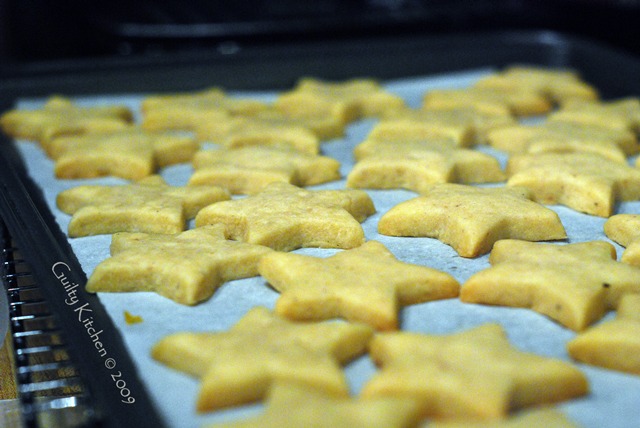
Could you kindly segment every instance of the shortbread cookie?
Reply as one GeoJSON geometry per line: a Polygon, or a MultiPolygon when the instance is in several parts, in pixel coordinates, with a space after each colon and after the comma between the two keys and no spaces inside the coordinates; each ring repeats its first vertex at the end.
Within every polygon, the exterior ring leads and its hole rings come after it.
{"type": "Polygon", "coordinates": [[[593,102],[572,102],[565,105],[559,110],[550,114],[548,120],[599,126],[609,128],[626,130],[630,130],[636,132],[640,131],[640,98],[636,97],[630,97],[611,101],[593,102]]]}
{"type": "Polygon", "coordinates": [[[320,80],[315,78],[306,77],[299,80],[295,88],[279,96],[275,103],[277,107],[285,105],[292,106],[296,104],[301,108],[313,108],[314,104],[308,101],[313,98],[319,101],[345,106],[346,110],[350,112],[348,122],[363,117],[380,117],[388,111],[405,107],[405,102],[403,98],[384,89],[376,80],[360,78],[337,82],[320,80]]]}
{"type": "Polygon", "coordinates": [[[531,190],[533,200],[543,204],[560,204],[581,212],[601,217],[610,217],[614,212],[616,203],[620,201],[640,200],[640,170],[591,153],[546,153],[537,155],[527,154],[515,155],[508,159],[506,170],[509,177],[507,182],[508,186],[526,187],[531,190]]]}
{"type": "Polygon", "coordinates": [[[504,181],[506,176],[497,159],[488,154],[473,150],[449,148],[444,145],[427,141],[418,141],[398,142],[379,140],[367,140],[354,148],[354,156],[358,160],[347,176],[347,186],[354,188],[389,189],[401,188],[421,193],[428,190],[432,184],[452,182],[467,183],[492,183],[504,181]]]}
{"type": "Polygon", "coordinates": [[[226,188],[231,194],[255,194],[272,182],[281,182],[290,183],[301,187],[319,184],[340,179],[340,162],[330,157],[302,153],[291,149],[270,147],[250,146],[237,149],[204,150],[195,154],[192,162],[195,170],[189,181],[189,185],[200,185],[207,184],[220,186],[226,188]]]}
{"type": "Polygon", "coordinates": [[[186,227],[186,221],[194,217],[201,208],[213,203],[230,199],[228,192],[220,187],[210,186],[170,186],[156,176],[151,176],[134,184],[109,186],[97,185],[87,185],[71,188],[58,194],[56,201],[58,208],[72,217],[68,227],[68,236],[75,237],[122,232],[137,232],[173,234],[183,231],[186,227]]]}
{"type": "Polygon", "coordinates": [[[508,418],[503,420],[480,421],[476,420],[443,420],[429,423],[423,428],[530,428],[534,427],[555,428],[579,428],[579,426],[558,410],[552,408],[542,407],[519,412],[508,418]]]}
{"type": "Polygon", "coordinates": [[[410,399],[385,398],[359,399],[344,397],[336,397],[321,390],[297,383],[289,382],[276,382],[269,391],[264,413],[244,420],[211,425],[207,428],[298,428],[303,427],[326,428],[407,428],[416,426],[419,420],[417,403],[410,399]]]}
{"type": "Polygon", "coordinates": [[[534,91],[548,97],[553,103],[562,105],[574,101],[596,101],[599,97],[598,89],[583,80],[575,70],[545,67],[525,66],[512,66],[500,72],[488,75],[478,80],[474,85],[476,87],[509,90],[525,89],[534,91]]]}
{"type": "Polygon", "coordinates": [[[518,116],[530,116],[548,113],[552,108],[551,102],[544,96],[533,90],[518,88],[467,87],[469,88],[443,89],[436,89],[428,91],[423,97],[422,109],[437,110],[442,109],[449,110],[455,108],[473,108],[486,114],[502,115],[511,114],[518,116]]]}
{"type": "Polygon", "coordinates": [[[471,123],[451,124],[443,124],[437,121],[432,121],[401,118],[394,119],[385,119],[376,124],[368,135],[369,139],[375,140],[394,141],[398,142],[446,139],[450,140],[453,147],[467,147],[472,146],[475,142],[475,131],[471,123]]]}
{"type": "Polygon", "coordinates": [[[321,258],[291,253],[275,252],[263,258],[259,264],[259,272],[271,286],[281,293],[275,308],[276,313],[292,320],[321,320],[341,317],[353,322],[363,322],[378,330],[398,329],[398,311],[400,306],[456,297],[459,289],[459,283],[449,274],[427,267],[402,262],[396,259],[390,251],[377,241],[368,241],[360,247],[338,253],[328,258],[321,258]]]}
{"type": "Polygon", "coordinates": [[[630,293],[640,293],[640,268],[616,261],[615,247],[605,241],[594,241],[563,245],[533,243],[515,240],[502,240],[495,243],[489,259],[492,267],[472,275],[462,287],[460,299],[465,302],[530,308],[575,331],[581,331],[602,317],[607,310],[615,309],[623,295],[630,293]]]}
{"type": "Polygon", "coordinates": [[[201,210],[196,217],[196,226],[220,223],[225,225],[225,233],[229,238],[270,247],[279,251],[288,251],[302,247],[341,248],[345,249],[357,247],[365,242],[364,232],[360,223],[376,211],[371,199],[363,190],[333,190],[311,191],[302,189],[286,183],[272,183],[256,195],[245,198],[213,204],[201,210]]]}
{"type": "Polygon", "coordinates": [[[258,100],[228,96],[221,88],[209,88],[204,90],[180,93],[151,95],[146,96],[141,102],[142,118],[141,127],[151,130],[169,130],[174,129],[193,130],[201,123],[210,121],[215,122],[223,121],[234,115],[251,115],[268,108],[268,104],[258,100]]]}
{"type": "Polygon", "coordinates": [[[196,138],[200,141],[213,142],[230,149],[251,146],[288,147],[307,154],[318,154],[320,150],[320,138],[308,128],[300,125],[273,122],[253,117],[233,117],[223,121],[208,121],[198,124],[195,130],[196,138]]]}
{"type": "Polygon", "coordinates": [[[622,297],[614,320],[606,321],[587,330],[568,342],[567,347],[569,354],[575,359],[581,362],[614,370],[640,375],[640,294],[629,294],[622,297]]]}
{"type": "Polygon", "coordinates": [[[493,147],[508,153],[577,152],[589,152],[601,155],[621,163],[626,163],[626,157],[638,151],[638,144],[636,136],[629,130],[610,129],[595,125],[569,123],[561,122],[548,122],[536,125],[513,125],[495,129],[488,132],[487,137],[487,143],[493,147]]]}
{"type": "Polygon", "coordinates": [[[558,215],[553,211],[530,200],[529,191],[523,188],[480,188],[456,184],[435,184],[422,196],[400,203],[383,215],[378,224],[379,233],[392,236],[427,237],[435,238],[452,247],[463,257],[475,257],[489,252],[496,241],[506,238],[512,238],[537,241],[566,239],[566,233],[558,215]]]}
{"type": "Polygon", "coordinates": [[[152,133],[134,127],[108,133],[94,133],[77,136],[71,136],[55,138],[47,146],[48,155],[55,160],[55,177],[67,179],[99,177],[109,175],[132,180],[139,180],[156,172],[160,168],[174,164],[189,162],[200,146],[192,136],[162,133],[152,133]]]}
{"type": "Polygon", "coordinates": [[[586,377],[572,364],[559,360],[519,351],[511,346],[502,327],[496,324],[486,324],[479,327],[446,336],[437,336],[406,332],[381,333],[375,336],[370,345],[370,357],[382,368],[364,387],[362,393],[363,397],[382,397],[413,398],[419,401],[424,415],[439,418],[449,417],[456,418],[499,419],[504,418],[513,410],[544,404],[563,401],[584,395],[589,391],[586,377]]]}
{"type": "Polygon", "coordinates": [[[67,98],[55,96],[49,99],[42,108],[33,110],[15,109],[4,113],[0,118],[0,125],[5,133],[11,137],[21,139],[34,140],[45,146],[52,138],[64,135],[76,135],[91,132],[105,132],[117,130],[130,126],[133,120],[133,114],[126,106],[112,105],[85,107],[77,104],[67,98]]]}
{"type": "Polygon", "coordinates": [[[279,317],[262,307],[254,307],[228,331],[205,333],[177,333],[161,339],[152,349],[152,358],[174,369],[185,372],[202,380],[197,405],[197,411],[207,411],[254,401],[264,398],[272,384],[283,381],[297,382],[338,397],[348,397],[349,389],[341,366],[364,352],[373,332],[367,325],[333,322],[319,323],[294,323],[279,317]]]}
{"type": "Polygon", "coordinates": [[[640,214],[617,214],[607,219],[604,225],[604,231],[606,236],[622,246],[626,247],[621,257],[621,261],[633,265],[640,266],[640,214]]]}
{"type": "Polygon", "coordinates": [[[258,275],[257,267],[259,259],[273,250],[266,247],[234,241],[226,240],[221,225],[197,228],[174,235],[120,232],[113,235],[110,250],[112,256],[99,263],[89,278],[86,287],[88,292],[120,292],[151,291],[185,305],[194,305],[211,297],[215,290],[227,281],[258,275]]]}

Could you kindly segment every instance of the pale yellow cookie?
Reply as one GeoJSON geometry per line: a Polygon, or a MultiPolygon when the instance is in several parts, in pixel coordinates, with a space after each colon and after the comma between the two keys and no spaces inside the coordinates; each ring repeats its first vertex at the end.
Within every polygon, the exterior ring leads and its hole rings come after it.
{"type": "Polygon", "coordinates": [[[142,120],[141,126],[146,129],[153,130],[169,130],[174,129],[193,130],[200,124],[204,122],[222,122],[234,115],[251,115],[268,108],[268,104],[258,100],[229,96],[221,88],[210,88],[199,91],[166,94],[148,95],[141,102],[142,120]]]}
{"type": "Polygon", "coordinates": [[[340,162],[330,157],[304,153],[285,148],[248,146],[236,149],[204,150],[196,153],[193,159],[194,172],[189,180],[189,185],[202,185],[206,184],[224,187],[232,194],[255,194],[272,182],[286,182],[302,187],[324,183],[340,179],[340,162]]]}
{"type": "Polygon", "coordinates": [[[319,258],[291,253],[276,252],[264,257],[259,264],[259,272],[271,286],[281,293],[275,308],[276,313],[292,320],[321,320],[341,317],[353,322],[366,323],[378,330],[398,329],[398,307],[434,300],[452,298],[458,295],[459,284],[451,275],[431,268],[402,262],[395,258],[389,250],[377,241],[368,241],[359,247],[341,252],[328,258],[319,258]]]}
{"type": "Polygon", "coordinates": [[[476,87],[500,89],[506,90],[523,89],[532,90],[549,98],[553,103],[562,105],[576,100],[581,101],[593,101],[599,98],[598,90],[593,86],[583,80],[575,70],[546,67],[524,66],[512,66],[500,72],[488,75],[480,79],[475,83],[476,87]]]}
{"type": "Polygon", "coordinates": [[[621,261],[633,265],[640,266],[640,214],[617,214],[608,218],[604,225],[604,231],[606,236],[622,246],[626,247],[621,257],[621,261]]]}
{"type": "Polygon", "coordinates": [[[318,154],[320,150],[320,138],[308,128],[300,125],[274,122],[254,117],[234,117],[223,121],[208,121],[198,124],[195,130],[196,138],[200,141],[206,141],[213,142],[230,149],[251,146],[285,147],[309,154],[318,154]]]}
{"type": "Polygon", "coordinates": [[[208,186],[169,186],[154,175],[134,184],[109,186],[105,185],[87,185],[74,187],[63,191],[57,195],[56,204],[61,211],[72,215],[68,228],[69,237],[74,237],[121,232],[138,232],[172,234],[179,233],[185,229],[187,220],[194,217],[201,208],[213,203],[230,199],[229,193],[220,187],[208,186]]]}
{"type": "Polygon", "coordinates": [[[475,257],[489,252],[496,241],[506,238],[512,238],[536,241],[566,239],[566,233],[558,215],[553,211],[530,200],[530,193],[525,188],[480,188],[448,183],[434,185],[422,196],[400,203],[383,215],[378,224],[379,233],[392,236],[425,237],[435,238],[452,247],[462,257],[475,257]]]}
{"type": "Polygon", "coordinates": [[[285,381],[298,382],[337,397],[348,397],[349,389],[341,366],[364,352],[373,332],[370,327],[360,324],[332,322],[314,323],[295,323],[279,317],[262,307],[254,307],[228,331],[205,333],[177,333],[161,339],[152,349],[152,357],[163,364],[201,379],[201,384],[197,404],[197,411],[208,411],[263,399],[273,383],[285,381]]]}
{"type": "Polygon", "coordinates": [[[540,408],[528,409],[517,413],[503,420],[480,421],[471,419],[453,420],[444,420],[428,423],[422,428],[531,428],[535,427],[554,428],[579,428],[579,426],[558,410],[552,408],[542,407],[540,408]]]}
{"type": "Polygon", "coordinates": [[[614,370],[640,375],[640,294],[629,294],[622,297],[617,312],[616,318],[602,323],[593,327],[578,335],[567,344],[568,353],[577,361],[614,370]]]}
{"type": "Polygon", "coordinates": [[[207,428],[299,428],[303,427],[326,428],[408,428],[416,426],[419,420],[416,401],[408,399],[384,398],[361,399],[342,397],[336,397],[321,390],[304,385],[291,382],[276,382],[269,391],[264,413],[244,420],[211,425],[207,428]]]}
{"type": "Polygon", "coordinates": [[[487,143],[493,147],[508,153],[535,153],[554,152],[558,153],[585,152],[598,154],[624,164],[628,156],[638,151],[638,144],[636,136],[629,130],[610,129],[595,125],[555,121],[534,125],[517,125],[507,126],[489,131],[487,135],[487,143]]]}
{"type": "Polygon", "coordinates": [[[516,116],[530,116],[548,113],[552,108],[551,102],[543,95],[534,90],[523,88],[466,87],[468,88],[443,89],[436,89],[426,92],[423,98],[422,109],[431,110],[461,108],[473,108],[486,114],[503,115],[512,114],[516,116]]]}
{"type": "Polygon", "coordinates": [[[196,217],[196,226],[220,223],[225,225],[226,235],[231,238],[251,243],[268,246],[279,251],[288,251],[302,247],[341,248],[345,249],[357,247],[365,242],[364,232],[360,223],[376,211],[371,198],[362,190],[331,190],[311,191],[302,189],[287,183],[272,183],[259,193],[250,197],[213,204],[201,210],[196,217]]]}
{"type": "Polygon", "coordinates": [[[130,126],[134,116],[128,107],[119,105],[110,105],[86,107],[77,104],[67,98],[55,96],[50,98],[42,108],[31,110],[16,109],[3,113],[0,119],[0,125],[5,133],[11,137],[37,141],[46,148],[47,143],[53,138],[64,135],[76,135],[91,132],[105,132],[117,130],[130,126]]]}
{"type": "Polygon", "coordinates": [[[634,97],[630,97],[611,101],[593,102],[572,102],[563,106],[563,108],[549,115],[549,120],[600,126],[602,127],[625,130],[630,130],[634,132],[640,131],[640,98],[634,97]]]}
{"type": "Polygon", "coordinates": [[[184,135],[152,133],[133,127],[126,129],[105,133],[94,133],[76,136],[57,137],[48,144],[48,155],[55,160],[55,173],[58,178],[90,178],[110,175],[132,180],[139,180],[154,173],[160,168],[170,165],[190,161],[193,156],[198,149],[198,144],[192,137],[184,135]]]}
{"type": "Polygon", "coordinates": [[[504,181],[506,176],[498,160],[490,155],[475,150],[451,148],[446,145],[426,140],[400,142],[371,139],[360,144],[353,150],[357,162],[347,176],[347,186],[354,188],[388,189],[401,188],[421,193],[428,190],[431,185],[435,183],[457,182],[462,183],[492,183],[504,181]]]}
{"type": "Polygon", "coordinates": [[[473,127],[470,123],[452,124],[444,124],[438,121],[421,120],[402,118],[386,119],[379,122],[374,126],[368,136],[369,139],[378,140],[403,142],[408,141],[441,140],[447,139],[451,141],[451,146],[458,147],[469,147],[475,143],[475,132],[473,127]]]}
{"type": "Polygon", "coordinates": [[[438,418],[448,417],[453,418],[470,417],[480,419],[501,419],[507,417],[510,411],[538,405],[563,401],[584,395],[589,391],[586,376],[572,364],[559,360],[519,351],[511,346],[502,327],[496,324],[486,324],[479,327],[450,335],[438,336],[406,332],[380,333],[375,336],[370,345],[370,356],[381,369],[364,387],[361,394],[365,397],[384,397],[411,398],[419,400],[423,415],[438,418]]]}
{"type": "Polygon", "coordinates": [[[257,267],[259,259],[273,250],[269,248],[225,239],[222,225],[197,228],[173,235],[121,232],[113,235],[110,250],[112,255],[97,265],[88,280],[86,288],[90,292],[126,292],[151,291],[185,305],[194,305],[211,297],[215,290],[227,281],[258,275],[257,267]]]}
{"type": "Polygon", "coordinates": [[[581,331],[601,318],[607,310],[616,308],[622,296],[629,293],[640,293],[640,268],[616,261],[615,248],[609,242],[595,241],[562,245],[536,243],[514,240],[502,240],[495,243],[489,259],[491,268],[477,272],[466,281],[461,290],[460,299],[464,302],[529,308],[546,316],[575,331],[581,331]]]}
{"type": "Polygon", "coordinates": [[[545,153],[543,154],[522,154],[512,156],[507,163],[508,186],[526,187],[531,191],[533,200],[543,204],[560,204],[581,212],[601,217],[610,217],[614,212],[615,204],[620,201],[640,200],[640,170],[591,153],[545,153]]]}

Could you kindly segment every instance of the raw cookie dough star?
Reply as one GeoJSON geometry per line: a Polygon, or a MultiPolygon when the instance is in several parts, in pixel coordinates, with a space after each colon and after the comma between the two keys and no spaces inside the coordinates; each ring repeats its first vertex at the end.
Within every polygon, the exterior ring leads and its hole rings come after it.
{"type": "Polygon", "coordinates": [[[115,292],[152,291],[185,305],[194,305],[209,298],[219,286],[228,281],[257,275],[258,260],[268,253],[273,251],[269,248],[225,239],[222,226],[207,226],[186,231],[176,235],[169,235],[121,232],[113,235],[110,249],[112,256],[99,263],[89,278],[86,287],[88,292],[115,292]]]}
{"type": "Polygon", "coordinates": [[[617,312],[615,319],[601,323],[583,332],[567,343],[568,352],[575,359],[581,362],[614,370],[640,375],[640,294],[629,294],[622,297],[617,312]]]}
{"type": "Polygon", "coordinates": [[[362,143],[354,149],[357,162],[347,176],[347,186],[353,188],[394,189],[401,188],[421,193],[428,190],[434,183],[456,182],[465,183],[487,183],[504,181],[506,177],[497,159],[487,154],[472,150],[448,148],[437,143],[425,140],[421,141],[394,142],[378,140],[370,140],[362,143]]]}
{"type": "Polygon", "coordinates": [[[498,239],[513,238],[537,241],[566,239],[566,233],[558,215],[553,211],[530,200],[528,191],[523,188],[479,188],[457,184],[434,184],[424,195],[398,204],[382,216],[378,224],[380,234],[394,236],[427,237],[435,238],[451,246],[463,257],[475,257],[489,252],[498,239]]]}
{"type": "Polygon", "coordinates": [[[461,288],[460,299],[464,302],[530,308],[575,331],[581,331],[603,316],[607,310],[615,309],[622,296],[629,293],[640,293],[640,268],[618,262],[613,245],[603,241],[595,241],[563,245],[534,243],[515,240],[502,240],[495,244],[489,259],[492,266],[471,276],[461,288]]]}
{"type": "Polygon", "coordinates": [[[604,230],[607,237],[626,248],[622,254],[621,261],[632,265],[640,266],[640,214],[618,214],[608,218],[604,225],[604,230]]]}
{"type": "Polygon", "coordinates": [[[236,149],[202,150],[196,153],[193,159],[194,172],[189,180],[189,185],[214,185],[223,187],[233,194],[255,194],[262,190],[269,184],[275,182],[281,182],[290,183],[301,187],[319,184],[340,179],[340,162],[330,157],[303,153],[287,148],[249,146],[236,149]]]}
{"type": "Polygon", "coordinates": [[[109,175],[131,180],[139,180],[154,173],[160,168],[174,164],[190,161],[198,149],[198,144],[192,136],[164,133],[154,133],[133,127],[106,133],[94,133],[77,136],[66,136],[53,139],[48,146],[48,155],[55,160],[55,177],[68,179],[77,178],[91,178],[109,175]]]}
{"type": "Polygon", "coordinates": [[[506,169],[508,177],[507,186],[525,187],[531,190],[534,200],[543,204],[560,204],[581,212],[601,217],[608,217],[613,214],[616,202],[636,200],[640,199],[640,170],[591,153],[549,153],[534,155],[514,155],[508,161],[506,169]]]}
{"type": "Polygon", "coordinates": [[[414,427],[419,421],[416,402],[412,400],[390,398],[356,399],[332,396],[322,391],[303,385],[286,382],[279,382],[273,385],[269,392],[264,413],[258,416],[241,421],[211,425],[206,428],[299,428],[303,427],[326,428],[405,428],[414,427]]]}
{"type": "Polygon", "coordinates": [[[487,419],[504,419],[511,410],[566,400],[586,394],[588,389],[586,377],[573,365],[558,359],[553,359],[519,351],[511,346],[502,327],[496,324],[486,324],[479,327],[450,335],[438,336],[406,332],[380,333],[375,336],[369,346],[371,358],[382,368],[364,387],[361,396],[366,397],[382,397],[413,398],[419,400],[424,416],[487,419]]]}
{"type": "Polygon", "coordinates": [[[0,119],[0,125],[5,133],[12,137],[38,141],[45,149],[50,140],[60,135],[74,135],[100,131],[107,132],[129,127],[133,119],[132,113],[126,106],[102,106],[86,107],[77,105],[67,98],[59,97],[51,97],[42,108],[33,110],[11,110],[3,114],[0,119]]]}
{"type": "Polygon", "coordinates": [[[174,234],[185,230],[187,220],[193,218],[201,208],[213,203],[230,199],[228,192],[220,187],[208,186],[169,186],[158,176],[150,176],[133,184],[109,186],[105,185],[89,185],[79,186],[62,191],[57,195],[56,204],[61,211],[72,215],[68,228],[69,237],[74,237],[121,232],[138,232],[174,234]]]}
{"type": "Polygon", "coordinates": [[[356,247],[364,243],[365,239],[364,232],[360,223],[376,211],[371,199],[363,190],[330,190],[308,191],[286,183],[272,183],[255,196],[213,204],[201,210],[196,217],[196,226],[220,223],[226,225],[225,234],[232,239],[268,246],[279,251],[288,251],[302,247],[341,248],[346,249],[356,247]]]}
{"type": "Polygon", "coordinates": [[[319,320],[342,317],[350,321],[366,323],[379,330],[398,329],[398,306],[456,297],[459,290],[459,283],[449,274],[427,267],[401,262],[379,242],[369,241],[359,247],[338,253],[328,258],[320,258],[290,253],[277,252],[264,257],[259,264],[259,272],[281,295],[276,304],[275,312],[292,320],[319,320]]]}
{"type": "Polygon", "coordinates": [[[295,323],[279,317],[262,307],[256,307],[248,312],[236,325],[226,332],[200,333],[177,333],[161,339],[152,349],[152,357],[164,364],[202,379],[197,405],[198,411],[206,411],[251,402],[263,398],[272,384],[282,381],[298,382],[316,388],[334,396],[345,397],[350,393],[341,365],[364,353],[374,331],[366,325],[337,322],[309,323],[295,323]]]}

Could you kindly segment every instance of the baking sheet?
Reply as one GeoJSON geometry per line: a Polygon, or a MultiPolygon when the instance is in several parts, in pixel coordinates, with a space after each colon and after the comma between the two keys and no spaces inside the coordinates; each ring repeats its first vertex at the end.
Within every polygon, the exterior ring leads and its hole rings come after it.
{"type": "MultiPolygon", "coordinates": [[[[100,293],[99,297],[123,336],[127,347],[153,400],[170,427],[196,427],[206,423],[230,420],[259,412],[261,407],[259,403],[202,415],[196,414],[194,408],[199,385],[198,381],[157,363],[150,358],[149,351],[152,345],[166,335],[181,331],[222,331],[229,328],[256,304],[272,308],[279,294],[268,287],[261,277],[228,282],[219,289],[210,300],[194,307],[186,307],[152,293],[100,293]],[[123,311],[141,316],[144,322],[127,326],[123,311]]],[[[531,310],[464,304],[455,298],[405,307],[401,312],[402,329],[430,334],[448,334],[490,322],[499,323],[505,328],[513,346],[523,351],[569,360],[564,344],[576,334],[531,310]]],[[[580,364],[590,382],[591,392],[588,396],[560,404],[558,408],[584,427],[634,427],[638,425],[640,404],[640,378],[580,364]]],[[[416,196],[414,192],[368,190],[378,212],[362,223],[367,239],[381,241],[402,261],[425,265],[448,272],[462,284],[473,273],[488,267],[488,256],[466,259],[458,256],[454,250],[434,239],[386,237],[377,233],[377,223],[383,213],[398,203],[416,196]]],[[[62,190],[83,184],[125,184],[123,180],[112,178],[85,180],[54,180],[53,164],[33,142],[18,142],[17,146],[25,160],[29,174],[43,190],[46,201],[61,229],[66,232],[70,217],[55,208],[55,197],[62,190]]],[[[424,76],[383,82],[387,89],[404,97],[411,107],[419,106],[422,94],[430,89],[446,87],[465,87],[493,69],[476,69],[446,75],[424,76]]],[[[366,137],[375,120],[363,120],[349,126],[345,137],[322,143],[322,153],[342,161],[341,172],[345,177],[353,165],[352,149],[366,137]]],[[[602,229],[605,219],[581,214],[564,207],[554,206],[564,225],[571,243],[599,239],[608,241],[602,229]]],[[[110,235],[72,239],[68,240],[88,277],[97,264],[109,256],[110,235]]],[[[377,370],[365,355],[344,368],[354,395],[377,370]]],[[[136,111],[144,94],[124,94],[109,96],[87,96],[74,98],[80,104],[112,103],[126,104],[136,111]]],[[[161,174],[171,185],[185,185],[192,171],[188,164],[165,168],[161,174]]],[[[273,100],[276,92],[231,92],[234,95],[273,100]]],[[[295,251],[324,258],[339,250],[321,249],[300,249],[295,251]]],[[[640,213],[640,202],[621,203],[617,212],[640,213]]],[[[38,108],[45,99],[21,99],[17,105],[22,108],[38,108]]],[[[310,188],[317,189],[343,189],[346,183],[342,180],[310,188]]],[[[506,157],[501,153],[483,146],[476,148],[498,157],[504,166],[506,157]]],[[[619,255],[623,249],[616,244],[619,255]]]]}

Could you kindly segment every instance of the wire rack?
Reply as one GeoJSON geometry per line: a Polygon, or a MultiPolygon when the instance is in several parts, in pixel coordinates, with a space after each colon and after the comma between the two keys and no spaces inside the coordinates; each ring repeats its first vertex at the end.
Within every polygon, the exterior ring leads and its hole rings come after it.
{"type": "Polygon", "coordinates": [[[0,220],[1,264],[2,292],[6,292],[9,304],[10,328],[20,409],[11,421],[12,425],[21,426],[25,428],[38,427],[81,427],[94,425],[93,410],[88,392],[66,349],[66,338],[55,315],[51,311],[28,264],[22,257],[20,250],[4,225],[0,220]]]}

